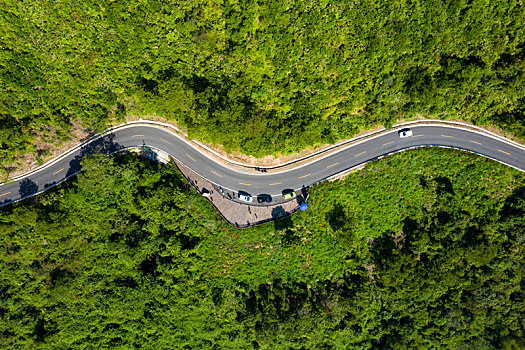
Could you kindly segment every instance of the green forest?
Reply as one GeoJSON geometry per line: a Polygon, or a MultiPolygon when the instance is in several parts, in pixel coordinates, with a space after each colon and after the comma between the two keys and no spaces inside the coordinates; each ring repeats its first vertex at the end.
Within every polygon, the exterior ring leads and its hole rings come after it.
{"type": "Polygon", "coordinates": [[[525,346],[524,244],[525,238],[525,175],[514,169],[472,154],[442,149],[417,149],[376,161],[338,181],[324,183],[311,189],[308,211],[251,229],[237,230],[228,225],[209,202],[190,186],[173,163],[163,166],[129,153],[115,158],[98,154],[84,161],[85,172],[39,196],[0,209],[0,347],[6,349],[307,349],[519,349],[525,346]]]}
{"type": "MultiPolygon", "coordinates": [[[[214,207],[187,183],[173,162],[165,166],[126,153],[117,157],[94,155],[82,161],[84,172],[41,195],[0,209],[0,348],[11,349],[344,349],[525,349],[524,243],[525,239],[525,175],[513,168],[464,152],[440,149],[416,149],[374,162],[340,180],[311,187],[307,211],[253,228],[238,230],[226,223],[214,207]]],[[[193,138],[257,157],[301,151],[310,146],[332,143],[378,126],[390,127],[397,121],[418,118],[454,119],[497,128],[525,141],[525,11],[520,0],[390,0],[316,0],[166,0],[92,1],[0,0],[0,180],[24,166],[28,153],[40,162],[54,154],[41,145],[72,141],[78,128],[93,134],[129,118],[159,116],[177,124],[193,138]]]]}
{"type": "Polygon", "coordinates": [[[377,125],[390,126],[397,120],[419,117],[462,119],[480,125],[495,125],[520,138],[525,137],[524,111],[525,107],[525,16],[521,0],[395,0],[387,1],[365,0],[338,1],[284,0],[275,1],[201,0],[56,1],[42,0],[0,2],[0,175],[4,177],[19,166],[23,155],[29,153],[42,160],[48,150],[35,148],[35,142],[59,143],[69,139],[71,129],[78,125],[96,132],[129,116],[157,115],[177,123],[199,140],[223,145],[229,151],[237,150],[254,156],[299,151],[308,146],[336,141],[377,125]]]}

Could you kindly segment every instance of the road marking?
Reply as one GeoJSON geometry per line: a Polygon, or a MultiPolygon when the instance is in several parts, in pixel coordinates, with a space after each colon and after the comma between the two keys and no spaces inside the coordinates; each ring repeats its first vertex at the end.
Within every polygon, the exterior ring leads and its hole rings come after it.
{"type": "Polygon", "coordinates": [[[221,175],[216,172],[212,170],[211,171],[211,172],[220,177],[222,177],[222,175],[221,175]]]}
{"type": "Polygon", "coordinates": [[[355,157],[359,156],[367,152],[365,151],[364,151],[360,153],[353,156],[355,157]]]}
{"type": "Polygon", "coordinates": [[[63,168],[53,173],[52,175],[55,175],[59,173],[65,169],[63,168]]]}
{"type": "Polygon", "coordinates": [[[187,156],[195,162],[196,162],[196,160],[188,154],[186,154],[187,156]]]}
{"type": "Polygon", "coordinates": [[[5,193],[0,195],[1,198],[2,196],[10,194],[12,192],[7,192],[5,193]]]}
{"type": "Polygon", "coordinates": [[[300,177],[298,178],[301,179],[309,176],[312,174],[308,174],[300,177]]]}
{"type": "Polygon", "coordinates": [[[386,143],[381,146],[384,146],[394,143],[394,141],[392,141],[387,143],[386,143]]]}
{"type": "Polygon", "coordinates": [[[337,162],[331,165],[327,166],[327,168],[329,168],[338,164],[340,163],[337,162]]]}
{"type": "Polygon", "coordinates": [[[142,137],[145,135],[134,135],[131,137],[142,137]]]}
{"type": "Polygon", "coordinates": [[[164,139],[159,139],[162,141],[171,145],[171,143],[164,139]]]}
{"type": "Polygon", "coordinates": [[[239,184],[247,186],[251,186],[251,184],[250,184],[239,182],[239,184]]]}
{"type": "Polygon", "coordinates": [[[414,138],[417,137],[421,137],[425,135],[421,134],[420,135],[416,135],[410,136],[414,138]]]}
{"type": "Polygon", "coordinates": [[[282,184],[282,182],[277,182],[279,183],[274,183],[268,185],[271,186],[282,184]]]}
{"type": "Polygon", "coordinates": [[[482,145],[482,143],[476,141],[470,140],[470,142],[480,145],[482,145]]]}
{"type": "Polygon", "coordinates": [[[443,137],[449,138],[453,138],[453,136],[445,135],[440,135],[443,137]]]}
{"type": "Polygon", "coordinates": [[[498,151],[505,154],[510,155],[510,153],[506,152],[507,151],[499,150],[498,148],[498,151]]]}

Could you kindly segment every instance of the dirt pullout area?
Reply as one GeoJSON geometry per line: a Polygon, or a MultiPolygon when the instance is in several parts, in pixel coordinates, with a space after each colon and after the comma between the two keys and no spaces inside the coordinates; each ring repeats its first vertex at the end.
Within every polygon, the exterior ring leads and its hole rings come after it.
{"type": "Polygon", "coordinates": [[[281,219],[290,215],[298,211],[300,207],[300,203],[304,201],[302,196],[297,196],[296,199],[280,204],[265,206],[257,206],[238,203],[221,194],[216,186],[204,179],[182,164],[173,159],[186,178],[200,194],[205,196],[208,200],[220,213],[226,221],[236,228],[246,228],[251,227],[268,222],[281,219]]]}

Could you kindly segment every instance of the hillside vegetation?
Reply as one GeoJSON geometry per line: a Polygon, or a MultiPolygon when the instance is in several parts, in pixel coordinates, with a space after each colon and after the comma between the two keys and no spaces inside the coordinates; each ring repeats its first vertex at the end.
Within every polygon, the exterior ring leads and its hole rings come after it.
{"type": "Polygon", "coordinates": [[[366,128],[420,115],[435,118],[459,118],[479,124],[493,123],[521,137],[525,136],[524,107],[525,22],[522,2],[515,0],[489,1],[474,0],[356,1],[252,1],[179,0],[79,1],[6,0],[0,7],[0,163],[3,176],[24,161],[19,158],[29,152],[40,158],[49,154],[45,143],[67,141],[73,126],[99,130],[110,122],[121,121],[127,115],[159,115],[188,128],[191,137],[257,156],[295,151],[320,143],[332,143],[366,128]],[[35,150],[35,141],[44,144],[35,150]]]}
{"type": "Polygon", "coordinates": [[[474,155],[443,149],[418,149],[377,161],[339,181],[321,184],[311,190],[308,211],[252,229],[236,230],[223,221],[214,208],[187,184],[172,164],[166,167],[144,161],[131,154],[116,158],[96,156],[85,161],[84,173],[55,190],[0,210],[0,348],[65,349],[143,348],[148,349],[350,349],[391,348],[450,349],[516,349],[524,346],[525,295],[523,290],[525,225],[525,178],[522,172],[474,155]]]}

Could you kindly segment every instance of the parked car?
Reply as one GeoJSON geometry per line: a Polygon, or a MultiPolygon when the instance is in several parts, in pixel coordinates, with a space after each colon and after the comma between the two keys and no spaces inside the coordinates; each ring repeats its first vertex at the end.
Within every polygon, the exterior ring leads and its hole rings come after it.
{"type": "Polygon", "coordinates": [[[239,200],[244,202],[251,203],[253,200],[252,196],[248,193],[243,191],[239,191],[238,194],[238,198],[239,200]]]}
{"type": "Polygon", "coordinates": [[[268,203],[272,202],[272,198],[271,195],[267,194],[261,194],[257,196],[257,199],[258,203],[268,203]]]}
{"type": "Polygon", "coordinates": [[[413,134],[412,130],[408,128],[403,128],[405,129],[401,129],[398,133],[400,138],[404,138],[412,136],[413,134]]]}
{"type": "Polygon", "coordinates": [[[291,199],[295,197],[296,197],[296,193],[292,190],[290,189],[286,189],[288,190],[283,190],[282,195],[284,200],[285,199],[291,199]]]}

